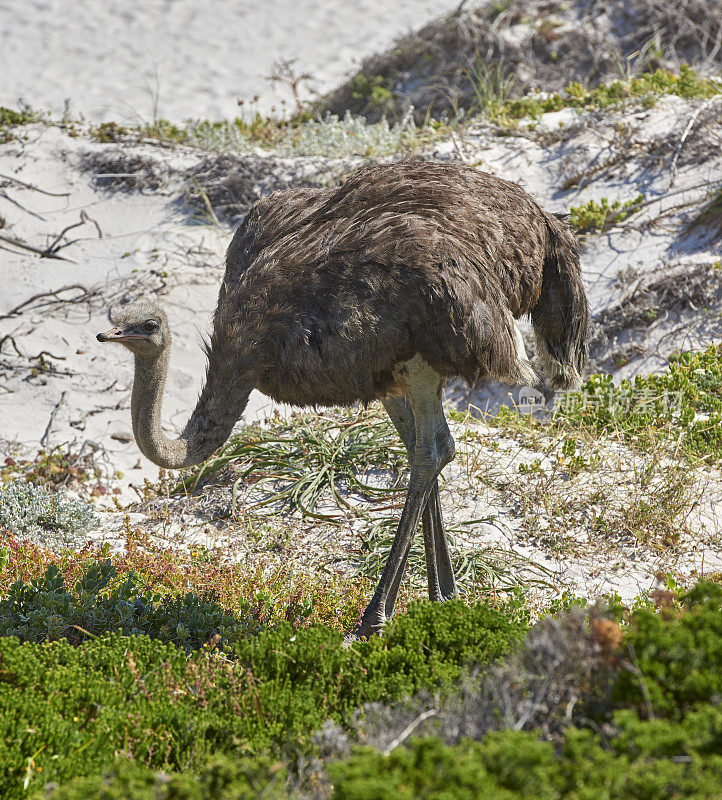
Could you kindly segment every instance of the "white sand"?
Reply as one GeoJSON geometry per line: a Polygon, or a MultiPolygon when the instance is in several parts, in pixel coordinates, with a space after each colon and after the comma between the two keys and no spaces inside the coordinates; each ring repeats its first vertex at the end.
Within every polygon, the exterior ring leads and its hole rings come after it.
{"type": "Polygon", "coordinates": [[[67,97],[75,114],[81,112],[93,121],[153,120],[154,114],[177,121],[189,118],[231,118],[238,115],[237,100],[261,96],[257,107],[264,112],[291,94],[274,88],[262,77],[270,74],[276,60],[297,58],[296,70],[316,76],[315,89],[329,90],[365,57],[391,44],[395,38],[458,6],[459,0],[265,0],[126,0],[114,3],[95,0],[1,0],[0,5],[0,105],[16,105],[19,97],[34,107],[61,112],[67,97]]]}
{"type": "MultiPolygon", "coordinates": [[[[0,212],[7,222],[3,232],[42,249],[67,225],[79,222],[81,210],[98,223],[103,237],[90,221],[68,235],[77,241],[60,252],[73,261],[50,261],[0,242],[0,317],[34,294],[73,284],[99,290],[90,307],[39,307],[0,321],[0,335],[14,336],[24,356],[19,358],[6,341],[0,359],[13,367],[0,375],[0,452],[11,452],[15,445],[29,452],[36,450],[56,406],[60,403],[49,434],[48,443],[96,441],[107,451],[114,467],[125,472],[140,458],[134,442],[122,443],[112,435],[130,435],[129,392],[132,381],[132,362],[123,348],[95,343],[95,334],[107,326],[107,309],[126,291],[130,298],[161,286],[155,271],[167,272],[167,287],[158,298],[169,305],[174,347],[163,418],[171,431],[182,428],[202,383],[205,362],[199,345],[202,334],[207,333],[222,272],[223,254],[231,232],[196,224],[175,199],[182,188],[176,184],[161,192],[100,192],[77,166],[78,153],[84,150],[114,150],[116,145],[99,145],[86,138],[70,136],[54,127],[35,125],[27,129],[27,140],[0,145],[0,175],[10,175],[48,191],[68,193],[68,197],[50,197],[17,185],[7,185],[0,199],[0,212]],[[62,358],[46,360],[57,370],[31,375],[32,357],[44,350],[62,358]]],[[[645,173],[643,151],[631,158],[624,174],[612,173],[579,192],[559,193],[565,159],[571,153],[583,153],[585,163],[599,157],[614,134],[615,120],[609,119],[608,130],[582,130],[561,147],[544,148],[527,138],[493,137],[474,127],[466,135],[467,158],[484,169],[518,181],[549,210],[561,210],[588,197],[633,197],[642,189],[651,197],[667,192],[668,175],[645,173]]],[[[663,274],[668,263],[680,266],[714,262],[722,253],[720,241],[710,240],[686,251],[675,246],[682,216],[678,213],[664,224],[641,230],[618,230],[592,239],[581,256],[588,290],[594,313],[611,306],[626,289],[617,282],[619,272],[633,266],[639,276],[663,274]]],[[[718,334],[718,321],[701,315],[696,321],[665,314],[649,330],[650,353],[616,372],[620,376],[663,368],[669,353],[680,347],[702,347],[718,334]]],[[[652,139],[659,131],[683,131],[694,108],[678,98],[666,98],[649,111],[625,117],[625,122],[640,140],[652,139]]],[[[672,199],[704,199],[704,191],[691,188],[722,173],[722,156],[680,171],[675,189],[689,188],[689,193],[672,199]]],[[[181,171],[202,158],[202,153],[178,147],[170,149],[125,145],[127,152],[148,153],[181,171]]],[[[255,392],[245,419],[257,418],[272,409],[270,403],[255,392]]],[[[437,158],[450,158],[458,145],[443,141],[435,149],[437,158]]],[[[466,393],[449,388],[448,399],[463,406],[466,393]]],[[[666,203],[653,206],[639,216],[639,221],[655,217],[666,203]]],[[[144,469],[142,473],[154,478],[158,471],[143,458],[144,469]]],[[[477,392],[472,401],[482,403],[484,396],[477,392]]]]}
{"type": "MultiPolygon", "coordinates": [[[[97,447],[107,460],[108,473],[124,471],[123,486],[157,476],[157,468],[141,457],[130,435],[131,360],[123,348],[97,344],[94,334],[107,327],[107,309],[126,292],[133,297],[167,284],[159,298],[169,306],[174,346],[163,417],[169,433],[181,429],[202,383],[205,361],[198,341],[208,330],[229,232],[195,223],[178,202],[179,185],[151,193],[102,193],[76,165],[81,150],[115,148],[38,124],[25,129],[25,138],[0,145],[0,173],[64,196],[52,197],[0,178],[0,213],[5,223],[2,233],[43,249],[85,212],[88,221],[67,235],[75,241],[60,252],[72,261],[49,260],[0,241],[0,336],[13,336],[21,356],[7,339],[0,353],[0,455],[34,455],[40,444],[97,447]],[[52,306],[37,302],[20,314],[2,317],[34,294],[73,284],[98,291],[89,304],[52,306]]],[[[129,0],[114,5],[53,0],[0,0],[0,104],[14,105],[19,95],[34,106],[61,111],[64,97],[72,98],[72,108],[95,120],[153,118],[154,71],[159,74],[158,114],[169,118],[236,115],[236,98],[262,93],[262,107],[270,107],[274,95],[259,75],[269,72],[276,58],[300,56],[299,68],[314,71],[330,87],[361,58],[457,2],[404,1],[387,14],[381,0],[365,0],[352,4],[312,2],[247,3],[129,0]]],[[[629,199],[640,192],[659,198],[669,190],[669,176],[644,158],[656,137],[671,132],[678,142],[698,105],[668,97],[649,110],[610,118],[607,125],[579,129],[565,142],[546,147],[523,137],[495,137],[478,125],[467,131],[465,141],[443,142],[436,147],[436,158],[462,157],[471,164],[519,182],[546,207],[558,211],[593,197],[629,199]],[[619,122],[640,144],[617,169],[599,174],[584,190],[565,192],[560,188],[567,169],[577,161],[582,169],[605,158],[617,134],[619,122]]],[[[688,211],[680,209],[653,226],[632,225],[592,239],[581,255],[593,312],[607,309],[635,287],[619,277],[632,267],[641,280],[722,257],[720,240],[696,241],[694,232],[678,241],[688,211]]],[[[670,352],[679,347],[697,347],[719,336],[719,319],[666,312],[647,331],[648,354],[616,372],[619,376],[662,368],[670,352]]],[[[698,185],[722,176],[722,153],[679,170],[674,201],[701,201],[706,193],[698,185]]],[[[197,151],[128,146],[128,151],[149,153],[181,171],[203,156],[197,151]]],[[[624,596],[651,579],[653,567],[647,563],[633,576],[619,578],[624,596]]],[[[270,411],[270,402],[255,392],[245,418],[254,419],[270,411]]],[[[640,213],[638,222],[651,221],[673,201],[667,200],[640,213]]],[[[542,123],[552,129],[575,120],[549,114],[542,123]]],[[[588,564],[567,562],[564,567],[584,574],[588,564]]],[[[609,572],[602,559],[597,574],[609,572]]],[[[464,507],[471,517],[484,516],[464,507]]]]}

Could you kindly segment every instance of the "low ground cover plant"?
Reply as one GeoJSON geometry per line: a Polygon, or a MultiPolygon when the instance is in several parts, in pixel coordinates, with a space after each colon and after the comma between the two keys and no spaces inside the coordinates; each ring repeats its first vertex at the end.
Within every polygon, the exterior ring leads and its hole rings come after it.
{"type": "Polygon", "coordinates": [[[638,210],[640,205],[645,202],[645,195],[641,194],[627,201],[615,200],[610,203],[605,196],[598,201],[592,199],[579,206],[571,206],[570,211],[570,226],[579,233],[601,232],[619,223],[638,210]]]}
{"type": "Polygon", "coordinates": [[[658,98],[665,95],[673,95],[689,99],[710,97],[722,93],[722,81],[701,76],[689,65],[681,64],[679,74],[665,69],[659,69],[626,79],[621,79],[593,88],[586,88],[577,82],[570,83],[563,93],[553,93],[540,97],[528,96],[512,100],[495,110],[494,115],[500,119],[508,118],[514,120],[530,117],[534,119],[545,113],[570,108],[593,110],[613,107],[632,100],[641,100],[647,105],[653,105],[658,98]]]}
{"type": "Polygon", "coordinates": [[[24,104],[18,109],[13,109],[6,107],[0,106],[0,143],[4,143],[13,139],[15,135],[15,128],[38,121],[40,115],[24,104]]]}
{"type": "MultiPolygon", "coordinates": [[[[363,577],[294,567],[280,560],[261,557],[239,563],[233,552],[196,546],[186,550],[158,543],[141,529],[128,528],[122,551],[112,552],[107,544],[89,543],[80,550],[51,550],[6,532],[0,535],[0,597],[7,597],[14,583],[42,585],[49,567],[62,574],[68,606],[75,609],[78,597],[74,588],[97,562],[109,561],[116,573],[103,590],[105,594],[131,578],[132,598],[149,596],[157,604],[190,594],[211,599],[225,611],[232,612],[245,620],[245,624],[266,627],[282,621],[300,627],[316,624],[325,624],[340,632],[351,628],[367,601],[371,581],[363,577]]],[[[75,619],[75,623],[87,628],[89,615],[83,611],[86,625],[75,619]]],[[[408,601],[405,594],[401,597],[403,609],[408,601]]],[[[102,635],[103,629],[91,631],[102,635]]]]}
{"type": "MultiPolygon", "coordinates": [[[[205,149],[245,151],[260,146],[287,156],[313,156],[340,157],[354,155],[372,157],[414,152],[438,140],[457,125],[476,120],[490,120],[504,129],[516,128],[523,119],[537,120],[542,114],[570,108],[589,111],[612,108],[634,101],[650,106],[666,94],[691,99],[706,99],[722,93],[722,81],[702,76],[689,66],[682,64],[678,73],[662,69],[588,88],[574,81],[562,92],[533,94],[509,100],[507,83],[499,71],[480,70],[474,61],[465,73],[474,87],[475,102],[467,115],[459,113],[455,119],[428,119],[418,126],[414,121],[414,108],[390,122],[384,116],[380,121],[367,123],[365,118],[347,113],[344,117],[328,114],[315,118],[307,111],[285,118],[262,115],[252,109],[234,120],[188,120],[180,125],[160,118],[134,127],[108,122],[87,128],[90,135],[102,143],[144,140],[176,143],[205,149]]],[[[375,110],[393,106],[393,94],[378,76],[357,76],[355,92],[365,94],[375,110]]],[[[27,108],[15,109],[0,108],[0,142],[13,137],[16,127],[45,120],[46,116],[27,108]]],[[[64,119],[60,123],[76,136],[81,123],[64,119]]]]}
{"type": "MultiPolygon", "coordinates": [[[[344,713],[375,695],[386,706],[425,683],[438,688],[444,680],[457,681],[462,658],[477,633],[485,634],[483,659],[506,652],[519,639],[512,622],[475,606],[420,604],[380,638],[344,649],[338,636],[317,628],[294,637],[287,627],[244,641],[232,660],[204,649],[192,653],[147,638],[111,635],[74,647],[65,641],[41,645],[0,638],[0,748],[6,797],[47,797],[45,781],[54,782],[49,796],[57,799],[116,798],[151,800],[168,798],[244,800],[257,797],[380,800],[388,797],[515,800],[531,797],[553,800],[588,798],[711,800],[722,792],[722,586],[703,582],[679,598],[669,595],[659,609],[643,604],[628,613],[624,630],[600,616],[587,617],[599,644],[594,657],[605,667],[608,682],[592,683],[567,672],[564,703],[550,711],[568,724],[551,738],[536,726],[519,730],[499,729],[463,739],[451,719],[435,734],[414,737],[413,729],[381,746],[378,733],[344,754],[326,754],[321,761],[309,761],[308,731],[327,716],[344,721],[344,713]],[[306,739],[305,759],[277,750],[281,735],[306,739]],[[570,716],[565,710],[570,695],[578,698],[570,716]]],[[[533,687],[545,686],[545,675],[510,673],[518,679],[532,679],[533,687]]],[[[419,698],[417,712],[432,700],[428,694],[419,698]]],[[[492,668],[502,675],[504,661],[492,668]]],[[[538,702],[538,689],[527,701],[538,702]]],[[[495,700],[504,708],[503,692],[495,700]]]]}
{"type": "Polygon", "coordinates": [[[210,593],[203,596],[190,592],[183,595],[161,595],[144,587],[132,572],[109,588],[117,573],[109,559],[91,565],[70,591],[66,586],[64,578],[55,564],[48,565],[44,576],[27,584],[19,580],[10,586],[7,596],[0,600],[0,635],[18,637],[21,641],[46,642],[65,638],[74,645],[89,637],[97,637],[110,631],[128,635],[142,634],[191,649],[200,647],[214,637],[222,644],[226,645],[258,631],[260,624],[252,615],[245,617],[234,616],[219,605],[210,593]]]}
{"type": "MultiPolygon", "coordinates": [[[[661,446],[692,461],[714,465],[722,459],[722,345],[711,345],[705,350],[684,352],[672,355],[665,371],[614,382],[610,374],[591,375],[578,391],[565,393],[557,402],[551,424],[503,407],[497,415],[484,417],[485,423],[525,437],[532,447],[542,445],[541,434],[546,432],[578,438],[581,430],[587,435],[620,439],[642,449],[657,449],[661,446]]],[[[455,413],[453,419],[467,421],[468,415],[455,413]]]]}
{"type": "Polygon", "coordinates": [[[338,490],[340,483],[352,493],[367,500],[385,496],[395,491],[364,479],[364,474],[376,466],[397,475],[406,467],[406,452],[389,420],[374,408],[360,413],[347,410],[334,414],[297,413],[291,420],[273,419],[268,427],[250,426],[227,442],[215,456],[188,472],[171,491],[176,493],[193,491],[203,481],[223,469],[234,467],[237,473],[233,486],[235,497],[240,487],[250,484],[259,489],[269,486],[268,497],[255,502],[256,507],[280,502],[313,518],[332,520],[336,515],[320,513],[316,507],[323,493],[328,491],[339,508],[350,508],[349,502],[340,495],[338,490]]]}
{"type": "Polygon", "coordinates": [[[38,486],[20,479],[13,479],[4,487],[0,487],[0,527],[22,534],[48,546],[72,546],[81,541],[82,535],[96,525],[98,521],[91,506],[86,502],[66,497],[61,493],[52,493],[43,486],[38,486]]]}
{"type": "MultiPolygon", "coordinates": [[[[76,646],[65,639],[54,642],[21,641],[15,636],[0,637],[0,762],[4,786],[13,787],[7,797],[21,797],[29,786],[36,790],[49,780],[61,781],[102,771],[117,753],[149,767],[178,770],[201,769],[212,753],[240,754],[280,753],[284,747],[307,749],[312,732],[330,718],[340,722],[365,702],[391,702],[419,691],[454,684],[463,670],[503,655],[524,633],[527,621],[522,614],[457,601],[445,604],[418,603],[391,625],[383,636],[344,647],[342,635],[322,625],[298,630],[285,623],[249,636],[222,627],[227,618],[218,618],[214,636],[203,646],[196,636],[194,651],[166,643],[179,635],[170,625],[158,628],[157,608],[145,618],[137,602],[132,610],[138,626],[150,626],[156,638],[110,632],[101,637],[89,636],[76,646]]],[[[20,618],[46,614],[47,593],[16,587],[11,603],[20,618]]],[[[89,599],[99,584],[97,572],[85,579],[86,605],[91,609],[103,606],[89,599]]],[[[211,616],[218,613],[216,607],[205,608],[202,598],[182,601],[211,616]]],[[[118,620],[118,629],[125,630],[123,618],[118,620]]]]}
{"type": "Polygon", "coordinates": [[[687,352],[671,357],[668,369],[661,373],[635,377],[633,381],[624,380],[615,386],[611,375],[593,375],[582,387],[579,393],[569,393],[558,407],[555,419],[572,425],[583,424],[606,434],[617,433],[636,441],[664,439],[674,445],[678,444],[686,455],[712,463],[718,462],[722,457],[722,345],[713,345],[703,351],[687,352]]]}

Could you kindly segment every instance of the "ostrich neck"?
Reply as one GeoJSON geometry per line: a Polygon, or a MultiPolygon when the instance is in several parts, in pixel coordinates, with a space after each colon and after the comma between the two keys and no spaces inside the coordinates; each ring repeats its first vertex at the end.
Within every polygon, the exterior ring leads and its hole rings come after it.
{"type": "Polygon", "coordinates": [[[209,368],[204,388],[192,413],[179,438],[173,439],[166,436],[161,426],[161,410],[169,360],[169,349],[165,349],[158,358],[135,358],[135,373],[131,404],[131,412],[134,436],[142,453],[157,465],[170,469],[188,467],[204,460],[226,441],[233,427],[243,413],[254,384],[252,380],[227,380],[228,376],[219,375],[209,368]]]}

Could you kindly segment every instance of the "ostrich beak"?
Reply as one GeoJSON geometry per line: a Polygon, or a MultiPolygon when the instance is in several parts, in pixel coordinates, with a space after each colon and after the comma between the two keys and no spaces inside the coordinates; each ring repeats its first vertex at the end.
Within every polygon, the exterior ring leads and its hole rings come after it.
{"type": "Polygon", "coordinates": [[[96,337],[97,341],[102,342],[117,342],[122,343],[131,341],[142,340],[148,338],[147,335],[142,334],[117,326],[104,333],[98,333],[96,337]]]}

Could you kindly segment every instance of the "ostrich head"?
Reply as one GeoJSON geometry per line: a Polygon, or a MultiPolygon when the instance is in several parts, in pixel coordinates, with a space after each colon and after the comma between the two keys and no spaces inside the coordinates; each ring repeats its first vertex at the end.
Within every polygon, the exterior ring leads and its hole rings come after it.
{"type": "Polygon", "coordinates": [[[113,328],[104,333],[98,333],[96,338],[100,342],[117,342],[123,344],[137,356],[144,357],[156,357],[169,347],[171,338],[166,313],[160,305],[146,301],[141,301],[114,309],[111,313],[111,320],[114,324],[113,328]]]}
{"type": "Polygon", "coordinates": [[[158,305],[145,300],[114,309],[110,317],[115,326],[108,331],[97,335],[98,342],[120,342],[133,353],[135,370],[131,400],[131,416],[135,438],[141,452],[157,465],[170,469],[184,468],[203,461],[225,442],[243,412],[255,382],[255,377],[244,380],[230,380],[226,359],[217,358],[207,371],[205,385],[193,411],[180,436],[174,439],[164,433],[161,422],[161,408],[169,361],[171,336],[165,311],[158,305]]]}

